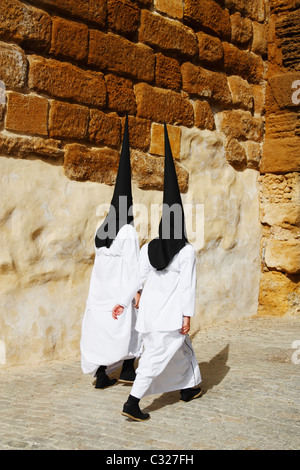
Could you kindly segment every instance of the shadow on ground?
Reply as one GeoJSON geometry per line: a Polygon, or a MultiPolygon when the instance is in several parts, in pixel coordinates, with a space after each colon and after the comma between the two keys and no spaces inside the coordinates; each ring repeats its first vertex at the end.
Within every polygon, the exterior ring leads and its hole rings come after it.
{"type": "MultiPolygon", "coordinates": [[[[199,363],[199,366],[202,378],[201,388],[202,388],[204,394],[214,387],[219,385],[223,381],[225,377],[228,373],[230,369],[227,364],[229,353],[229,344],[212,358],[209,362],[205,362],[199,363]]],[[[176,403],[179,401],[179,391],[165,393],[157,397],[153,401],[147,408],[143,409],[144,412],[151,412],[176,403]]]]}

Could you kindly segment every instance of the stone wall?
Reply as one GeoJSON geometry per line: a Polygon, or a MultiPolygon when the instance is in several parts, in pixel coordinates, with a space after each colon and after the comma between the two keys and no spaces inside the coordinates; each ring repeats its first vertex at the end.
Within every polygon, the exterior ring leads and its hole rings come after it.
{"type": "MultiPolygon", "coordinates": [[[[132,161],[134,202],[149,208],[162,203],[163,171],[163,121],[167,122],[184,203],[203,207],[203,243],[197,247],[197,265],[198,279],[196,316],[193,321],[193,332],[207,324],[252,316],[257,313],[262,259],[268,263],[268,272],[263,271],[263,288],[260,297],[270,290],[265,275],[279,275],[294,286],[294,280],[284,274],[282,266],[274,273],[269,260],[273,256],[276,237],[265,231],[267,226],[263,215],[263,255],[260,248],[262,230],[259,213],[259,192],[261,188],[264,212],[271,217],[272,200],[265,201],[269,189],[286,182],[283,194],[294,196],[297,168],[280,169],[282,180],[277,185],[277,171],[271,168],[266,141],[261,162],[265,129],[265,89],[273,85],[267,71],[269,2],[264,0],[247,1],[241,0],[80,0],[2,0],[0,6],[0,78],[6,86],[6,99],[0,106],[0,152],[2,175],[2,201],[0,222],[3,235],[0,258],[2,314],[0,322],[1,364],[8,365],[78,354],[81,325],[94,256],[93,235],[101,218],[97,210],[98,204],[110,202],[117,169],[125,112],[129,112],[129,126],[132,161]],[[270,237],[271,241],[265,257],[265,243],[270,237]]],[[[157,234],[150,231],[149,219],[144,214],[138,227],[141,244],[157,234]]],[[[290,51],[286,67],[297,67],[290,51]]],[[[278,118],[276,110],[267,114],[267,119],[278,118]]],[[[286,116],[294,120],[295,109],[286,116]]]]}
{"type": "Polygon", "coordinates": [[[261,209],[261,220],[263,228],[262,247],[262,273],[258,312],[260,315],[271,314],[282,316],[284,314],[299,314],[300,244],[299,240],[300,208],[300,189],[299,180],[300,158],[300,144],[299,121],[300,93],[300,13],[298,2],[291,0],[271,1],[271,13],[269,21],[268,40],[268,67],[266,93],[265,126],[265,136],[262,159],[260,167],[261,209]]]}

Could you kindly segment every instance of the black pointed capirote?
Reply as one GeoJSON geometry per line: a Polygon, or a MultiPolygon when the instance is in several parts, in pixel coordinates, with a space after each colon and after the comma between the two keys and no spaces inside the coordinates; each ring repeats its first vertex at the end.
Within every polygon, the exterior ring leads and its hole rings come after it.
{"type": "Polygon", "coordinates": [[[164,123],[164,137],[165,157],[164,180],[163,208],[159,228],[159,235],[148,244],[148,254],[151,265],[158,270],[162,270],[166,268],[173,258],[185,245],[187,241],[185,226],[184,211],[179,188],[175,167],[168,135],[166,123],[164,123]]]}
{"type": "Polygon", "coordinates": [[[95,238],[95,244],[97,248],[104,247],[109,248],[116,236],[119,230],[126,224],[133,224],[133,212],[132,214],[133,205],[131,179],[131,171],[130,154],[128,120],[128,114],[126,114],[122,145],[117,176],[113,196],[111,202],[110,209],[104,221],[97,231],[95,238]]]}

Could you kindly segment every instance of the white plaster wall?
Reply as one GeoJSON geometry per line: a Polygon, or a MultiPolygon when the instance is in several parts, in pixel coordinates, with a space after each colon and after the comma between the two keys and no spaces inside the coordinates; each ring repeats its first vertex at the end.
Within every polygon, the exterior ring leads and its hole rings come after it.
{"type": "Polygon", "coordinates": [[[184,129],[183,134],[181,151],[183,163],[190,173],[189,192],[186,197],[198,203],[204,204],[204,245],[197,253],[197,291],[196,314],[192,328],[197,329],[207,324],[251,316],[257,313],[260,272],[260,249],[261,227],[259,220],[259,201],[258,172],[250,169],[239,172],[227,163],[224,153],[223,140],[221,135],[215,132],[184,129]]]}

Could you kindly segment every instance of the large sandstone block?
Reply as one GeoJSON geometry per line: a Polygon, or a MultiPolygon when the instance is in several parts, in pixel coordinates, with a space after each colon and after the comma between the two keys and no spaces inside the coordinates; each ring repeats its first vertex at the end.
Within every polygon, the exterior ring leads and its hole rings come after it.
{"type": "Polygon", "coordinates": [[[292,10],[296,7],[298,0],[270,0],[270,4],[271,12],[279,12],[287,10],[292,10]]]}
{"type": "Polygon", "coordinates": [[[65,175],[71,180],[84,181],[90,181],[112,185],[114,184],[118,168],[119,159],[119,155],[117,151],[109,148],[100,148],[102,149],[89,148],[83,145],[77,144],[69,144],[65,146],[64,171],[65,175]]]}
{"type": "MultiPolygon", "coordinates": [[[[154,190],[154,189],[162,191],[164,184],[164,158],[147,154],[137,150],[132,150],[132,176],[134,181],[140,189],[147,190],[154,190]]],[[[180,191],[185,194],[188,190],[189,174],[179,163],[175,161],[175,167],[180,191]]]]}
{"type": "Polygon", "coordinates": [[[223,43],[224,55],[224,69],[227,74],[234,75],[238,75],[247,80],[251,83],[259,83],[263,79],[264,69],[263,61],[261,57],[249,52],[241,50],[231,44],[225,42],[223,43]]]}
{"type": "Polygon", "coordinates": [[[48,136],[48,128],[47,124],[48,120],[48,100],[44,98],[33,95],[25,95],[18,93],[11,92],[8,93],[7,106],[6,129],[13,131],[30,134],[34,134],[48,136]]]}
{"type": "Polygon", "coordinates": [[[260,170],[262,174],[268,172],[277,173],[284,172],[285,173],[292,171],[298,171],[300,166],[300,137],[297,133],[298,117],[298,113],[287,110],[283,110],[275,113],[269,113],[266,118],[265,135],[265,140],[263,148],[263,153],[260,170]]]}
{"type": "Polygon", "coordinates": [[[288,276],[283,273],[275,271],[262,272],[260,284],[258,315],[267,315],[282,316],[286,314],[299,314],[299,305],[300,285],[296,277],[297,276],[288,276]]]}
{"type": "Polygon", "coordinates": [[[51,103],[49,117],[49,134],[51,138],[66,139],[76,139],[83,140],[87,138],[87,134],[89,121],[89,109],[86,107],[53,100],[51,103]]]}
{"type": "Polygon", "coordinates": [[[151,46],[158,47],[162,49],[176,52],[185,55],[193,57],[197,54],[197,41],[195,33],[191,29],[179,22],[170,20],[158,15],[153,14],[147,10],[143,10],[141,16],[141,25],[139,31],[139,41],[147,44],[151,46]]]}
{"type": "Polygon", "coordinates": [[[111,33],[107,34],[97,30],[90,30],[90,38],[88,63],[93,66],[98,67],[102,70],[106,70],[130,76],[139,80],[152,81],[154,77],[155,61],[155,54],[148,46],[141,44],[136,44],[131,42],[126,39],[111,33]]]}
{"type": "Polygon", "coordinates": [[[219,4],[212,0],[186,0],[184,4],[184,18],[190,23],[201,29],[207,30],[224,38],[230,38],[231,27],[230,26],[230,18],[228,10],[221,7],[219,4]]]}
{"type": "Polygon", "coordinates": [[[253,87],[245,80],[238,76],[229,76],[228,79],[229,88],[230,88],[232,96],[232,102],[233,104],[242,108],[246,110],[252,111],[254,106],[254,102],[253,87]]]}
{"type": "MultiPolygon", "coordinates": [[[[153,123],[151,127],[151,143],[149,153],[156,155],[164,156],[165,145],[164,138],[164,126],[160,124],[153,123]]],[[[167,125],[168,133],[170,144],[172,151],[173,158],[180,159],[181,135],[181,128],[176,126],[167,125]]]]}
{"type": "Polygon", "coordinates": [[[0,38],[4,38],[6,40],[11,40],[26,45],[30,43],[30,48],[44,48],[50,45],[51,31],[51,19],[49,14],[39,9],[27,5],[17,0],[6,0],[0,2],[0,38]]]}
{"type": "Polygon", "coordinates": [[[299,32],[300,24],[299,26],[300,13],[299,9],[294,10],[296,11],[291,11],[283,15],[279,15],[276,17],[276,21],[275,25],[276,31],[277,36],[281,38],[285,37],[289,37],[298,34],[299,32]]]}
{"type": "Polygon", "coordinates": [[[26,56],[24,52],[20,47],[2,42],[0,42],[0,80],[5,83],[6,88],[21,88],[25,87],[27,78],[27,61],[26,56]]]}
{"type": "Polygon", "coordinates": [[[192,63],[186,62],[181,66],[182,78],[182,86],[183,90],[190,94],[200,97],[210,98],[214,101],[224,104],[230,104],[232,100],[230,91],[228,85],[227,78],[224,74],[207,70],[201,67],[193,65],[192,63]]]}
{"type": "Polygon", "coordinates": [[[52,18],[52,35],[50,53],[56,56],[64,58],[64,57],[74,59],[80,61],[86,59],[88,52],[88,28],[86,25],[56,17],[52,18]]]}
{"type": "Polygon", "coordinates": [[[299,57],[300,59],[299,50],[300,22],[300,9],[298,8],[297,10],[290,12],[286,15],[282,15],[277,19],[275,29],[276,27],[276,34],[281,40],[282,61],[284,66],[289,68],[291,70],[300,70],[300,66],[299,57]]]}
{"type": "Polygon", "coordinates": [[[225,0],[225,5],[228,9],[240,12],[244,17],[249,17],[254,20],[260,21],[264,21],[266,16],[266,4],[265,0],[225,0]]]}
{"type": "Polygon", "coordinates": [[[107,21],[109,28],[127,37],[131,37],[133,35],[137,32],[140,20],[140,10],[137,5],[134,4],[127,0],[107,0],[107,21]]]}
{"type": "Polygon", "coordinates": [[[113,74],[109,74],[105,76],[105,80],[107,92],[107,103],[108,109],[122,113],[126,112],[126,111],[130,114],[135,114],[136,110],[136,105],[134,92],[133,87],[133,82],[129,79],[124,78],[113,74]]]}
{"type": "Polygon", "coordinates": [[[20,158],[26,158],[27,156],[34,155],[44,158],[58,159],[64,156],[64,152],[61,148],[61,142],[53,139],[45,139],[40,137],[36,137],[28,136],[29,137],[21,136],[6,135],[0,133],[0,151],[2,155],[9,155],[20,158]]]}
{"type": "Polygon", "coordinates": [[[159,52],[156,56],[155,79],[156,84],[158,87],[165,88],[173,89],[175,91],[179,91],[181,84],[181,71],[179,63],[177,59],[170,57],[166,56],[159,52]]]}
{"type": "MultiPolygon", "coordinates": [[[[128,116],[128,121],[129,139],[130,147],[136,148],[144,150],[148,149],[150,143],[151,121],[146,119],[142,119],[134,116],[128,116]]],[[[122,136],[124,132],[125,120],[123,117],[122,122],[122,136]]]]}
{"type": "Polygon", "coordinates": [[[269,138],[265,140],[263,148],[263,153],[260,168],[260,173],[286,173],[300,170],[300,136],[295,136],[293,137],[276,138],[271,139],[269,138]]]}
{"type": "Polygon", "coordinates": [[[295,137],[296,130],[298,121],[298,113],[287,110],[283,110],[276,113],[268,113],[267,116],[265,126],[265,139],[280,139],[288,137],[292,138],[295,137]]]}
{"type": "Polygon", "coordinates": [[[268,68],[267,72],[266,77],[270,77],[270,76],[282,73],[282,52],[281,48],[279,48],[275,42],[271,44],[269,41],[268,46],[268,68]]]}
{"type": "Polygon", "coordinates": [[[29,71],[28,84],[31,89],[58,98],[68,99],[81,104],[85,104],[97,107],[103,107],[106,103],[106,91],[105,82],[102,73],[89,71],[81,69],[68,63],[64,63],[53,59],[47,59],[33,55],[28,57],[29,63],[29,71]]]}
{"type": "Polygon", "coordinates": [[[246,152],[242,145],[234,138],[229,138],[226,143],[225,146],[225,155],[226,159],[230,165],[231,165],[237,170],[243,170],[246,168],[247,164],[247,157],[246,152]]]}
{"type": "Polygon", "coordinates": [[[197,35],[198,42],[199,56],[200,61],[209,64],[215,65],[222,62],[223,57],[223,48],[221,40],[219,38],[211,36],[202,32],[198,32],[197,35]]]}
{"type": "Polygon", "coordinates": [[[300,223],[300,217],[299,202],[292,201],[288,201],[284,198],[281,199],[285,202],[281,202],[271,203],[267,202],[261,205],[261,216],[260,218],[261,222],[270,225],[275,225],[279,226],[288,227],[294,226],[299,227],[300,223]]]}
{"type": "Polygon", "coordinates": [[[262,86],[257,84],[252,86],[253,97],[254,103],[254,113],[262,115],[264,113],[265,107],[265,88],[262,86]]]}
{"type": "Polygon", "coordinates": [[[229,110],[218,113],[216,122],[219,131],[223,132],[226,136],[231,138],[244,140],[248,139],[257,142],[261,142],[263,135],[263,122],[261,117],[252,116],[252,115],[249,111],[235,110],[229,110]]]}
{"type": "Polygon", "coordinates": [[[247,157],[247,168],[256,169],[254,170],[259,170],[260,160],[261,162],[262,148],[262,144],[248,140],[248,141],[245,142],[245,149],[247,157]]]}
{"type": "Polygon", "coordinates": [[[271,113],[275,113],[281,110],[272,92],[271,87],[269,82],[267,81],[265,89],[265,106],[266,112],[267,114],[271,113]]]}
{"type": "Polygon", "coordinates": [[[253,29],[252,22],[249,18],[245,18],[238,12],[236,12],[230,16],[231,26],[231,42],[236,43],[241,45],[245,45],[251,41],[253,33],[253,29]]]}
{"type": "Polygon", "coordinates": [[[184,125],[188,127],[193,125],[194,117],[193,106],[189,101],[181,96],[182,95],[171,90],[165,90],[148,85],[144,83],[138,83],[134,88],[136,96],[137,106],[137,116],[140,117],[163,123],[165,121],[170,124],[184,125]]]}
{"type": "Polygon", "coordinates": [[[116,113],[107,114],[99,110],[91,109],[90,114],[89,137],[92,143],[101,144],[112,146],[119,146],[121,137],[120,133],[121,131],[121,123],[119,118],[116,113]]]}
{"type": "Polygon", "coordinates": [[[300,241],[295,239],[282,240],[272,239],[268,239],[266,243],[265,254],[265,262],[268,268],[270,268],[285,272],[289,274],[295,274],[300,272],[300,241]]]}
{"type": "Polygon", "coordinates": [[[202,129],[214,130],[215,128],[214,116],[212,111],[210,105],[205,101],[196,100],[194,103],[195,122],[194,124],[197,128],[202,129]]]}
{"type": "Polygon", "coordinates": [[[40,5],[50,10],[54,9],[64,13],[68,13],[70,15],[83,20],[86,21],[95,23],[101,27],[105,27],[106,13],[106,3],[102,0],[59,0],[28,0],[32,3],[40,5]]]}
{"type": "Polygon", "coordinates": [[[299,33],[298,36],[293,36],[289,38],[284,38],[282,41],[282,49],[281,47],[282,61],[283,65],[289,69],[290,70],[295,70],[300,71],[300,64],[299,57],[300,59],[299,50],[299,33]]]}
{"type": "Polygon", "coordinates": [[[266,55],[268,51],[267,30],[266,25],[260,23],[254,20],[253,25],[253,39],[251,47],[251,51],[256,54],[261,54],[259,55],[265,56],[266,55]]]}
{"type": "Polygon", "coordinates": [[[183,1],[181,0],[155,0],[155,8],[160,12],[164,13],[173,18],[180,19],[184,18],[183,17],[183,1]]]}
{"type": "Polygon", "coordinates": [[[280,108],[291,108],[299,106],[299,101],[300,93],[296,90],[299,90],[299,84],[298,87],[296,83],[300,81],[300,72],[292,72],[290,73],[280,74],[269,77],[268,83],[269,91],[268,98],[269,100],[268,107],[272,107],[272,105],[276,105],[280,108]],[[272,102],[275,100],[275,103],[272,102]]]}

